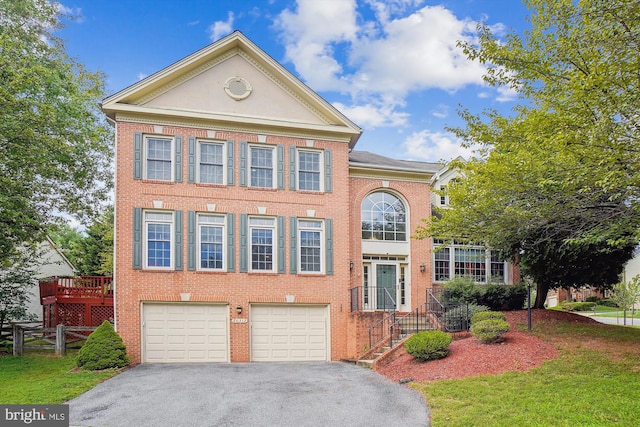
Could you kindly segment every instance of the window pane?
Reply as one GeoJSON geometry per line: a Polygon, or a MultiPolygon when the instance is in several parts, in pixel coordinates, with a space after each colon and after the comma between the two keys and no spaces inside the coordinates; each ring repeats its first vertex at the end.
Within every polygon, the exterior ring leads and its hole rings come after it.
{"type": "Polygon", "coordinates": [[[306,272],[321,272],[321,233],[318,231],[308,231],[302,230],[300,233],[300,245],[301,267],[301,271],[306,272]]]}
{"type": "Polygon", "coordinates": [[[149,223],[147,226],[147,263],[149,267],[171,267],[171,228],[170,224],[159,224],[149,223]]]}
{"type": "Polygon", "coordinates": [[[200,143],[200,183],[223,184],[223,174],[224,170],[223,159],[223,144],[205,143],[200,143]]]}
{"type": "Polygon", "coordinates": [[[299,154],[299,163],[298,167],[299,171],[299,178],[298,176],[300,190],[316,191],[320,191],[320,153],[316,152],[309,152],[301,151],[299,154]]]}
{"type": "Polygon", "coordinates": [[[171,141],[170,139],[157,139],[149,138],[147,141],[147,174],[146,178],[152,180],[162,180],[171,181],[171,160],[172,156],[171,141]]]}
{"type": "Polygon", "coordinates": [[[217,226],[202,226],[200,229],[200,267],[207,269],[222,269],[223,265],[223,227],[217,226]]]}
{"type": "Polygon", "coordinates": [[[273,271],[273,230],[269,229],[259,229],[255,228],[251,230],[251,247],[252,269],[253,270],[273,271]]]}
{"type": "Polygon", "coordinates": [[[256,187],[269,188],[273,188],[273,149],[269,148],[251,147],[250,185],[256,187]]]}
{"type": "Polygon", "coordinates": [[[405,207],[401,200],[391,194],[382,192],[377,192],[366,197],[362,204],[361,211],[362,239],[369,240],[402,241],[406,241],[407,237],[406,228],[406,216],[405,207]]]}
{"type": "Polygon", "coordinates": [[[486,266],[485,249],[466,248],[455,248],[454,254],[455,260],[455,276],[465,276],[472,277],[475,282],[486,282],[486,266]]]}

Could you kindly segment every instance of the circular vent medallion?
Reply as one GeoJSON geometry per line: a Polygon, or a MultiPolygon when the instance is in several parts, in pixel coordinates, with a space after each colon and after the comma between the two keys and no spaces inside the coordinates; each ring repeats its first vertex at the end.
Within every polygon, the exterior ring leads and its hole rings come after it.
{"type": "Polygon", "coordinates": [[[247,98],[251,94],[252,88],[250,84],[242,77],[231,77],[225,82],[224,89],[228,96],[236,100],[241,100],[247,98]]]}

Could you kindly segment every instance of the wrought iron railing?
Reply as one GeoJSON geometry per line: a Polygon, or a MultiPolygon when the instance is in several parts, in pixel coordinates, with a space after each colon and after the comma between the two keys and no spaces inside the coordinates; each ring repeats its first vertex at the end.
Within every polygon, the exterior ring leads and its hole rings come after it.
{"type": "Polygon", "coordinates": [[[423,331],[435,329],[432,319],[432,315],[429,313],[427,303],[425,302],[409,313],[401,317],[397,317],[390,329],[391,331],[395,331],[398,333],[390,333],[390,345],[391,349],[395,344],[398,341],[409,335],[423,331]]]}
{"type": "Polygon", "coordinates": [[[445,290],[440,288],[427,289],[426,298],[427,311],[432,315],[432,319],[437,323],[437,328],[449,332],[456,332],[468,330],[470,325],[470,314],[469,303],[459,301],[449,300],[445,290]]]}
{"type": "Polygon", "coordinates": [[[350,289],[351,299],[351,311],[391,311],[397,309],[396,298],[389,290],[389,288],[372,286],[359,286],[350,289]]]}

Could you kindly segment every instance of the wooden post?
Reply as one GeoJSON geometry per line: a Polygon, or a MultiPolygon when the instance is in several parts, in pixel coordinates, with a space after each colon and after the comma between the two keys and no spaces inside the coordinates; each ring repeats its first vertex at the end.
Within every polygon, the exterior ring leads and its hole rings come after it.
{"type": "Polygon", "coordinates": [[[24,349],[24,330],[18,325],[13,325],[13,356],[22,356],[24,349]]]}
{"type": "Polygon", "coordinates": [[[59,324],[56,328],[56,354],[63,356],[67,355],[66,354],[66,344],[65,329],[65,325],[59,324]]]}

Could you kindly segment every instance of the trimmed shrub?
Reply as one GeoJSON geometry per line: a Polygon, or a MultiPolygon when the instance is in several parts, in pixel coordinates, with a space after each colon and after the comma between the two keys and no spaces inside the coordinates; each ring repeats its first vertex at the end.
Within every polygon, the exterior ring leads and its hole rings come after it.
{"type": "Polygon", "coordinates": [[[471,325],[472,325],[481,321],[493,319],[504,320],[506,321],[506,317],[503,312],[489,311],[481,311],[483,312],[478,312],[473,315],[471,319],[471,325]]]}
{"type": "Polygon", "coordinates": [[[560,305],[560,309],[564,311],[588,311],[592,310],[596,306],[596,302],[564,302],[560,305]]]}
{"type": "Polygon", "coordinates": [[[599,302],[600,306],[601,305],[614,308],[618,308],[618,304],[613,301],[609,299],[604,299],[599,302]]]}
{"type": "Polygon", "coordinates": [[[585,301],[588,302],[593,302],[597,304],[602,300],[597,296],[588,296],[585,301]]]}
{"type": "Polygon", "coordinates": [[[471,303],[454,307],[445,312],[441,319],[446,329],[453,332],[457,331],[468,330],[470,319],[478,312],[488,311],[489,307],[471,303]]]}
{"type": "Polygon", "coordinates": [[[471,329],[472,335],[477,338],[483,343],[489,344],[499,342],[502,340],[502,335],[509,330],[509,325],[505,320],[497,319],[490,319],[481,321],[472,324],[471,329]]]}
{"type": "Polygon", "coordinates": [[[407,353],[419,360],[423,361],[439,359],[443,358],[449,355],[449,346],[452,340],[452,336],[442,331],[436,330],[432,330],[428,331],[423,331],[413,335],[405,341],[404,346],[407,353]]]}
{"type": "Polygon", "coordinates": [[[486,305],[492,310],[496,311],[511,310],[518,310],[523,308],[527,295],[527,290],[525,286],[521,285],[502,285],[490,284],[485,287],[484,290],[478,299],[479,304],[486,305]]]}
{"type": "Polygon", "coordinates": [[[444,286],[443,297],[445,303],[477,303],[481,293],[480,288],[476,285],[471,277],[455,277],[447,282],[444,286]]]}
{"type": "Polygon", "coordinates": [[[79,351],[77,357],[77,366],[89,370],[97,370],[111,368],[119,368],[128,365],[130,361],[126,354],[126,348],[121,338],[115,331],[110,322],[104,321],[95,331],[91,333],[83,347],[79,351]]]}

